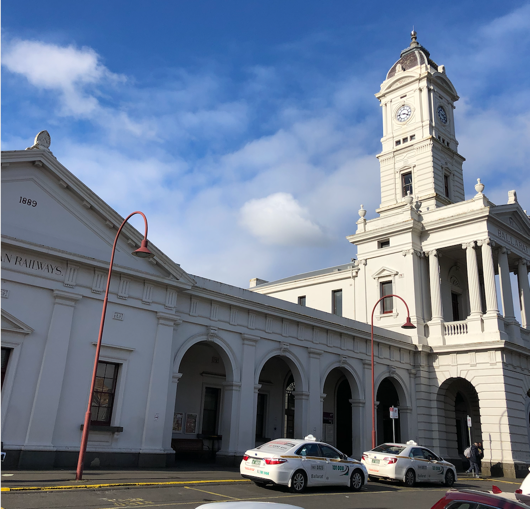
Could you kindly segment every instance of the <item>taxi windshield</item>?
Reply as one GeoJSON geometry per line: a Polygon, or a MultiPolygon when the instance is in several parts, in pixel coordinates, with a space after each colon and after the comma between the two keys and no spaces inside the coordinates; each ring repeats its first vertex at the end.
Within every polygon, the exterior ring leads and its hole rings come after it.
{"type": "Polygon", "coordinates": [[[405,446],[396,445],[390,444],[383,444],[379,446],[378,446],[371,451],[375,452],[399,455],[405,448],[405,446]]]}
{"type": "Polygon", "coordinates": [[[272,453],[276,452],[281,453],[286,451],[290,449],[296,445],[296,444],[290,441],[286,440],[273,440],[273,441],[266,443],[255,448],[263,452],[272,453]]]}

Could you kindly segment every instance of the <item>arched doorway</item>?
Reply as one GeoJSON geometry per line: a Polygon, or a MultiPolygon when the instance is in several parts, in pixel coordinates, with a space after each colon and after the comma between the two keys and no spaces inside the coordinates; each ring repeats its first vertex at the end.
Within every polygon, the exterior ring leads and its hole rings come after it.
{"type": "Polygon", "coordinates": [[[385,378],[380,382],[377,392],[376,401],[378,402],[377,409],[377,428],[376,426],[377,440],[378,445],[385,442],[401,442],[401,427],[400,418],[396,419],[391,419],[390,414],[390,407],[400,407],[400,400],[396,386],[391,378],[385,378]],[[394,431],[395,433],[395,441],[394,438],[394,431]]]}
{"type": "Polygon", "coordinates": [[[345,454],[356,456],[361,454],[362,421],[361,414],[362,403],[360,399],[358,384],[353,374],[347,366],[337,366],[330,369],[323,382],[322,391],[324,396],[322,406],[322,440],[336,447],[345,454]]]}
{"type": "Polygon", "coordinates": [[[265,361],[258,375],[258,383],[256,415],[256,445],[277,438],[301,438],[303,425],[302,419],[300,387],[303,385],[300,373],[295,362],[287,356],[275,355],[265,361]]]}
{"type": "Polygon", "coordinates": [[[187,348],[177,363],[179,373],[175,399],[171,446],[175,450],[177,459],[213,459],[217,452],[229,444],[232,433],[230,418],[233,401],[232,387],[233,383],[233,370],[227,354],[220,345],[213,341],[197,341],[187,348]]]}
{"type": "Polygon", "coordinates": [[[456,377],[448,379],[441,384],[437,396],[437,407],[440,412],[439,418],[440,428],[440,453],[446,460],[453,462],[459,469],[466,461],[463,453],[470,443],[470,433],[472,442],[482,442],[482,436],[479,399],[477,391],[469,381],[463,378],[456,377]],[[468,415],[471,419],[472,427],[468,431],[467,422],[468,415]]]}

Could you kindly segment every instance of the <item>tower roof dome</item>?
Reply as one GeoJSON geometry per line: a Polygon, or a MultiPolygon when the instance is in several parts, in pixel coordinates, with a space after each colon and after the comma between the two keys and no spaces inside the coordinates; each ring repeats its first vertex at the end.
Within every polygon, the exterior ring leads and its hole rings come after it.
{"type": "Polygon", "coordinates": [[[392,78],[397,73],[403,71],[407,71],[419,66],[424,65],[434,68],[431,70],[438,70],[438,66],[430,57],[429,51],[417,42],[417,32],[413,30],[411,33],[411,43],[408,47],[401,51],[400,58],[391,68],[387,74],[386,79],[392,78]]]}

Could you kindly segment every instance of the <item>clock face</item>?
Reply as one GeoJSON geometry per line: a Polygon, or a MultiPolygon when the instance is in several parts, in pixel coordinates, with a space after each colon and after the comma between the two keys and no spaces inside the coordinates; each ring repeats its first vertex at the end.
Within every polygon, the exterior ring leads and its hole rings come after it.
{"type": "Polygon", "coordinates": [[[404,106],[400,107],[396,114],[396,119],[400,122],[404,122],[410,118],[412,113],[411,107],[407,105],[402,105],[404,106]]]}
{"type": "Polygon", "coordinates": [[[439,118],[443,124],[447,124],[448,119],[447,114],[446,112],[442,106],[438,106],[437,113],[439,118]]]}

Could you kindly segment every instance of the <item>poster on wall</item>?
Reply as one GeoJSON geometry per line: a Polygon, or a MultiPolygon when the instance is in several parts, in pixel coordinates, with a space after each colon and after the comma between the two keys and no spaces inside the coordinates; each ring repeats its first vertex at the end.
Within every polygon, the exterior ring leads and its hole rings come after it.
{"type": "Polygon", "coordinates": [[[194,413],[187,413],[186,416],[185,434],[195,434],[196,432],[197,420],[198,414],[194,413]]]}
{"type": "Polygon", "coordinates": [[[183,413],[174,413],[173,426],[173,432],[180,433],[182,433],[183,429],[183,413]]]}

